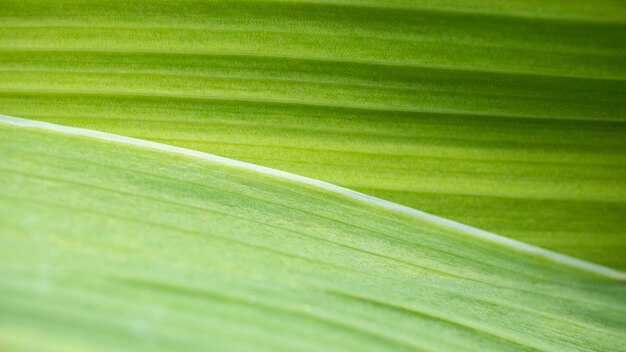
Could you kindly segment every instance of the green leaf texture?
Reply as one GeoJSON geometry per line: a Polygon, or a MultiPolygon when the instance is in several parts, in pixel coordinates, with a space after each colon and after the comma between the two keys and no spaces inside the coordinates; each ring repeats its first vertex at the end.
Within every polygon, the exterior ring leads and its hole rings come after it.
{"type": "Polygon", "coordinates": [[[11,351],[401,351],[626,351],[626,285],[620,281],[478,237],[465,231],[381,207],[308,185],[195,157],[80,136],[0,123],[0,150],[2,154],[0,196],[0,350],[11,351]]]}
{"type": "Polygon", "coordinates": [[[499,1],[175,1],[69,1],[5,0],[0,7],[0,113],[88,128],[157,141],[238,159],[324,180],[537,245],[621,269],[626,269],[626,64],[626,10],[622,1],[599,0],[499,1]]]}

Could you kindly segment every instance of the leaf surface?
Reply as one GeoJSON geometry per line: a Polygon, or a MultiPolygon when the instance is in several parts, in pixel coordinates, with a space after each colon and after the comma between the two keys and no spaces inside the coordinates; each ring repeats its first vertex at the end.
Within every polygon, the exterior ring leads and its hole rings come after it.
{"type": "Polygon", "coordinates": [[[626,24],[624,4],[618,1],[336,1],[64,1],[10,0],[0,6],[0,112],[8,114],[142,138],[226,156],[331,182],[537,245],[621,269],[626,269],[626,82],[626,24]]]}
{"type": "Polygon", "coordinates": [[[265,351],[625,351],[626,313],[624,282],[472,235],[466,231],[387,209],[306,184],[195,157],[42,129],[19,127],[0,122],[0,151],[2,155],[0,194],[0,349],[15,351],[167,351],[176,350],[265,351]]]}

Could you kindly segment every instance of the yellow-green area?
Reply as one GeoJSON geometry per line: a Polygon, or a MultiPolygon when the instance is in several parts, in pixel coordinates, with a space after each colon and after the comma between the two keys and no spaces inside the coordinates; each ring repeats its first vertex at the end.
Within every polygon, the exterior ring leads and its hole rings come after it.
{"type": "Polygon", "coordinates": [[[0,262],[0,350],[5,351],[401,351],[626,351],[626,284],[602,276],[554,262],[430,222],[302,184],[198,158],[39,129],[23,128],[0,123],[0,262]]]}
{"type": "Polygon", "coordinates": [[[626,270],[626,7],[622,1],[600,0],[497,1],[491,0],[459,1],[159,1],[131,0],[63,1],[5,0],[0,7],[0,113],[105,131],[213,153],[327,181],[563,253],[626,270]]]}

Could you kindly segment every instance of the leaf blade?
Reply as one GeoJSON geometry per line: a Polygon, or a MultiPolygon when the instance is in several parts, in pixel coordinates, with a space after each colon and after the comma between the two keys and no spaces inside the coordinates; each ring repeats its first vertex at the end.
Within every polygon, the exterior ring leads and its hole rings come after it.
{"type": "Polygon", "coordinates": [[[427,222],[282,179],[185,156],[48,131],[1,124],[0,146],[7,157],[2,170],[4,182],[1,189],[2,225],[3,290],[9,293],[0,296],[4,325],[29,329],[22,337],[28,339],[45,331],[59,339],[59,346],[84,345],[94,349],[115,347],[129,350],[210,346],[232,350],[254,347],[261,349],[343,350],[348,346],[370,350],[447,350],[451,348],[513,350],[620,349],[624,324],[623,283],[551,262],[427,222]],[[75,329],[78,333],[63,335],[64,328],[75,329]],[[284,334],[270,334],[275,328],[286,329],[284,334]],[[585,302],[572,311],[573,302],[585,302]]]}

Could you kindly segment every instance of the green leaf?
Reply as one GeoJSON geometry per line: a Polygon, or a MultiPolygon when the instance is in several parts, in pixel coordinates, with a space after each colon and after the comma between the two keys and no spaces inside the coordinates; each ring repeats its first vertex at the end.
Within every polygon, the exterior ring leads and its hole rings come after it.
{"type": "Polygon", "coordinates": [[[349,190],[344,195],[326,186],[289,179],[252,166],[161,145],[133,141],[86,132],[41,125],[4,117],[0,123],[0,178],[0,341],[0,349],[10,351],[170,351],[175,350],[266,351],[623,351],[625,345],[626,311],[624,282],[588,266],[482,236],[464,228],[415,213],[403,213],[367,199],[356,199],[349,190]]]}
{"type": "Polygon", "coordinates": [[[230,157],[328,181],[547,248],[622,269],[626,268],[626,113],[626,20],[622,2],[606,0],[492,1],[261,1],[69,1],[7,0],[0,7],[0,112],[9,114],[147,139],[230,157]]]}

